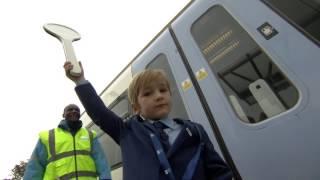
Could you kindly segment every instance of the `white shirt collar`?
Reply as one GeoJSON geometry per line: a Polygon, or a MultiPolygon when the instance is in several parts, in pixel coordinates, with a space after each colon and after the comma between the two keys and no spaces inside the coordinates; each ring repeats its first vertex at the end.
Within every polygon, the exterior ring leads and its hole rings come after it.
{"type": "MultiPolygon", "coordinates": [[[[177,128],[177,124],[174,120],[173,122],[173,119],[166,117],[168,118],[164,118],[157,121],[160,121],[166,125],[171,129],[175,129],[177,128]]],[[[147,120],[149,123],[153,124],[155,121],[156,123],[156,121],[149,119],[146,118],[141,115],[140,116],[143,120],[147,120]]]]}

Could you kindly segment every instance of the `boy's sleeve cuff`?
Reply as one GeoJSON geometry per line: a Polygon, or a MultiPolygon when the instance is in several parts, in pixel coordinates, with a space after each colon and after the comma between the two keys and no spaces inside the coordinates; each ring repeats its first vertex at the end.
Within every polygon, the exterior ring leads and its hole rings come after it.
{"type": "Polygon", "coordinates": [[[89,81],[85,79],[82,79],[76,82],[76,86],[79,86],[84,84],[88,84],[89,82],[89,81]]]}

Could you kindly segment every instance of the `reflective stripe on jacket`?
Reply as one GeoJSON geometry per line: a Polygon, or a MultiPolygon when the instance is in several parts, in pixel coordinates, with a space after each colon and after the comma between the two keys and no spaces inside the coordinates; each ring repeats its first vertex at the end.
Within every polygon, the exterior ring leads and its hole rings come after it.
{"type": "Polygon", "coordinates": [[[61,179],[74,179],[77,177],[78,180],[85,179],[87,180],[94,179],[96,180],[97,175],[96,170],[95,163],[90,155],[91,155],[92,145],[93,139],[96,135],[95,133],[83,128],[79,129],[74,137],[69,131],[64,130],[60,128],[56,128],[51,130],[42,132],[39,134],[41,142],[45,145],[48,152],[48,163],[45,172],[44,176],[44,180],[61,179]]]}

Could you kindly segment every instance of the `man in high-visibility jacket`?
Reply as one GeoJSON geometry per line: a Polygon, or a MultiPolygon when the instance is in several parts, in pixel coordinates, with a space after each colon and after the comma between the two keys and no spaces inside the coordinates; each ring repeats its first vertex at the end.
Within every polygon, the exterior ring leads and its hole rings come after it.
{"type": "Polygon", "coordinates": [[[110,169],[104,154],[96,136],[95,132],[82,128],[82,122],[80,119],[80,110],[78,106],[74,104],[66,106],[63,113],[63,119],[60,123],[57,128],[47,131],[39,132],[39,139],[26,168],[24,175],[24,180],[52,180],[57,179],[96,180],[97,178],[105,180],[111,180],[110,169]]]}

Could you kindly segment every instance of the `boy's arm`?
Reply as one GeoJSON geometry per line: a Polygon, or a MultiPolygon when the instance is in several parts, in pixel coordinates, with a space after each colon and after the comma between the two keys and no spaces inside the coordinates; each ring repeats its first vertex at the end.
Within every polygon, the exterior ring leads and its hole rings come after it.
{"type": "Polygon", "coordinates": [[[28,163],[25,171],[23,179],[26,180],[42,180],[44,175],[45,170],[47,163],[47,151],[45,147],[39,139],[34,150],[33,151],[31,158],[28,163]]]}
{"type": "Polygon", "coordinates": [[[121,132],[121,130],[124,125],[124,123],[122,119],[106,107],[105,105],[94,89],[92,85],[88,82],[77,85],[75,89],[78,96],[86,111],[90,117],[94,122],[97,125],[105,132],[112,137],[115,141],[115,142],[119,144],[121,132]]]}
{"type": "Polygon", "coordinates": [[[215,150],[214,147],[209,138],[203,127],[200,124],[201,131],[203,138],[204,143],[205,143],[203,151],[205,166],[205,170],[207,177],[211,180],[232,180],[233,175],[231,171],[227,165],[215,150]]]}
{"type": "Polygon", "coordinates": [[[104,153],[102,149],[98,140],[98,138],[96,138],[93,140],[92,153],[92,157],[95,163],[98,176],[100,180],[111,180],[110,168],[108,162],[104,153]]]}
{"type": "Polygon", "coordinates": [[[81,73],[79,76],[75,76],[70,73],[70,71],[73,67],[70,61],[65,61],[64,66],[65,72],[67,77],[71,80],[77,85],[75,89],[79,98],[91,119],[105,132],[111,136],[115,141],[115,142],[119,144],[120,138],[121,130],[124,124],[122,119],[115,114],[106,107],[103,102],[98,95],[93,87],[85,78],[84,74],[84,70],[81,62],[79,62],[81,69],[81,73]]]}

